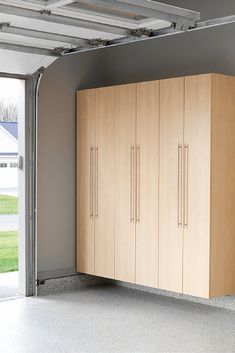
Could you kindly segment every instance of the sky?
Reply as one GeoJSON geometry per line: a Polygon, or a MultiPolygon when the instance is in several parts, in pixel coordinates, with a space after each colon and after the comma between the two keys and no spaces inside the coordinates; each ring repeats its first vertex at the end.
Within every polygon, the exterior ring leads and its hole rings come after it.
{"type": "Polygon", "coordinates": [[[19,97],[22,89],[22,84],[21,80],[15,79],[4,78],[0,78],[0,100],[2,99],[11,100],[11,98],[14,102],[18,102],[19,97]]]}

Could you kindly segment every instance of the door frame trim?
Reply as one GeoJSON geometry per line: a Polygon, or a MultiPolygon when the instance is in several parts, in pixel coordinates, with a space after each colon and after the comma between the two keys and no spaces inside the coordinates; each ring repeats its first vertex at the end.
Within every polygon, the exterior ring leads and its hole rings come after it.
{"type": "Polygon", "coordinates": [[[26,166],[25,171],[25,248],[25,281],[24,296],[34,296],[37,292],[36,282],[37,274],[37,255],[36,238],[37,232],[36,221],[37,217],[36,200],[37,180],[36,176],[37,166],[37,123],[38,91],[41,77],[44,70],[44,66],[36,71],[33,75],[25,75],[10,73],[4,73],[0,72],[0,78],[9,78],[23,80],[25,81],[25,158],[24,165],[26,166]]]}

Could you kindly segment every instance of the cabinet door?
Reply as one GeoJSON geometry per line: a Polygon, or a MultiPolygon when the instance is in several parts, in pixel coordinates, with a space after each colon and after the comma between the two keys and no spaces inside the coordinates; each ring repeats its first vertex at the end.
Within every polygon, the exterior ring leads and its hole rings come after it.
{"type": "Polygon", "coordinates": [[[95,174],[95,250],[95,274],[104,277],[114,278],[114,88],[100,88],[95,90],[95,174]]]}
{"type": "Polygon", "coordinates": [[[136,283],[154,287],[158,287],[158,172],[159,114],[159,82],[148,82],[146,83],[141,83],[137,85],[137,125],[136,142],[137,146],[136,153],[136,166],[137,178],[136,191],[137,195],[136,200],[136,216],[137,220],[136,227],[136,283]]]}
{"type": "Polygon", "coordinates": [[[115,278],[121,280],[131,282],[135,282],[135,224],[133,220],[134,205],[133,174],[134,173],[133,166],[134,151],[132,146],[135,146],[135,131],[136,109],[136,84],[120,86],[115,88],[115,278]]]}
{"type": "Polygon", "coordinates": [[[185,78],[185,127],[184,131],[185,149],[185,215],[184,223],[186,224],[184,233],[183,282],[183,293],[204,297],[209,297],[209,264],[210,224],[210,152],[211,110],[211,75],[200,75],[185,78]]]}
{"type": "Polygon", "coordinates": [[[159,288],[178,292],[182,292],[182,256],[183,236],[182,213],[182,157],[184,102],[184,78],[177,78],[160,81],[160,169],[159,192],[159,288]]]}
{"type": "Polygon", "coordinates": [[[94,90],[86,90],[77,92],[77,271],[90,274],[94,274],[94,233],[93,198],[93,179],[92,177],[94,152],[92,148],[94,144],[94,90]]]}

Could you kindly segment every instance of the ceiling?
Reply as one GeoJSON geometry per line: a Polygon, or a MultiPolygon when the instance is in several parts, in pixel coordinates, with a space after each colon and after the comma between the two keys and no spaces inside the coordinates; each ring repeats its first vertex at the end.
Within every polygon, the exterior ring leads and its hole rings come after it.
{"type": "Polygon", "coordinates": [[[200,13],[160,3],[154,0],[78,0],[0,0],[0,72],[31,74],[41,66],[47,66],[61,55],[75,51],[88,50],[100,47],[138,40],[173,31],[184,31],[194,26],[195,22],[200,19],[200,13]]]}

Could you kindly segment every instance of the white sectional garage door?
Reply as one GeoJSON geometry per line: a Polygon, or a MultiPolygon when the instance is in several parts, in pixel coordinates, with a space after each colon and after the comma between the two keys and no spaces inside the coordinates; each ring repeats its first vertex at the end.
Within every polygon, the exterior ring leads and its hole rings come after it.
{"type": "Polygon", "coordinates": [[[31,74],[42,66],[46,67],[59,57],[64,54],[103,47],[145,39],[167,33],[177,32],[191,28],[200,18],[200,13],[148,0],[95,0],[5,0],[0,0],[0,73],[31,74]]]}

